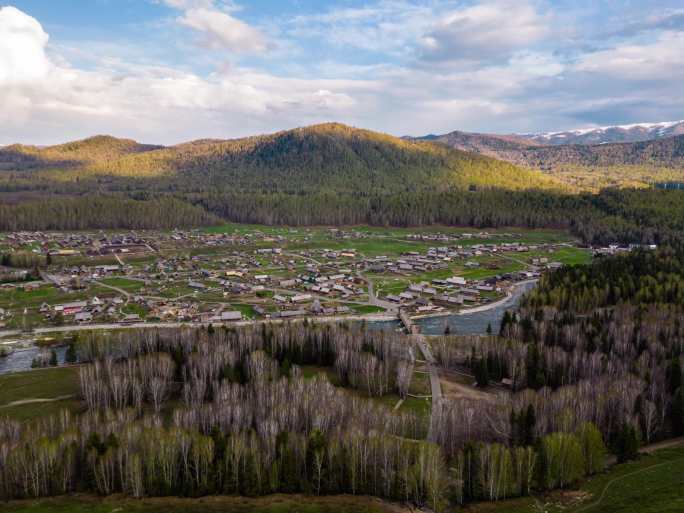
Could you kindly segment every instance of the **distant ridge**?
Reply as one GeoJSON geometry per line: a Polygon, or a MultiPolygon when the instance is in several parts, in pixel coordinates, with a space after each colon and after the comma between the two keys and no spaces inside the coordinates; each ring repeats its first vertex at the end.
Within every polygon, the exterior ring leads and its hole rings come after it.
{"type": "Polygon", "coordinates": [[[680,135],[684,135],[684,120],[652,123],[640,123],[599,127],[594,127],[563,131],[540,133],[520,134],[521,137],[531,140],[539,144],[550,145],[584,144],[602,144],[620,142],[639,142],[664,138],[680,135]]]}

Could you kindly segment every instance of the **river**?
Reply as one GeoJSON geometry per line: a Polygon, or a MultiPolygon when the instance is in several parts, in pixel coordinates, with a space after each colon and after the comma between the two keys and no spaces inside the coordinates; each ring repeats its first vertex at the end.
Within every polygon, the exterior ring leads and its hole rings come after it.
{"type": "MultiPolygon", "coordinates": [[[[0,374],[4,374],[29,370],[31,369],[31,364],[33,360],[38,354],[40,350],[37,346],[25,349],[19,349],[5,357],[0,357],[0,374]]],[[[65,360],[66,347],[58,347],[54,349],[57,354],[59,365],[64,364],[65,360]]]]}
{"type": "MultiPolygon", "coordinates": [[[[421,327],[421,333],[428,335],[439,335],[443,334],[448,324],[450,333],[455,335],[476,334],[486,334],[487,326],[491,324],[493,332],[497,333],[503,316],[506,310],[516,310],[523,295],[535,286],[537,282],[525,282],[516,287],[510,297],[490,308],[475,311],[471,313],[461,313],[421,318],[414,321],[421,327]]],[[[0,359],[0,374],[30,370],[32,361],[39,351],[37,347],[27,349],[17,350],[8,356],[0,359]]],[[[395,320],[387,321],[366,321],[366,326],[370,329],[399,329],[399,321],[395,320]]],[[[56,350],[60,366],[64,362],[66,347],[58,347],[56,350]]]]}
{"type": "MultiPolygon", "coordinates": [[[[531,281],[523,283],[516,287],[510,297],[490,308],[478,310],[471,313],[466,312],[453,314],[427,317],[415,319],[415,323],[420,326],[422,335],[442,335],[448,325],[451,335],[485,334],[489,325],[491,325],[493,332],[497,333],[504,314],[506,310],[516,310],[524,294],[536,286],[536,282],[531,281]]],[[[398,329],[399,321],[385,321],[367,322],[369,329],[398,329]]]]}

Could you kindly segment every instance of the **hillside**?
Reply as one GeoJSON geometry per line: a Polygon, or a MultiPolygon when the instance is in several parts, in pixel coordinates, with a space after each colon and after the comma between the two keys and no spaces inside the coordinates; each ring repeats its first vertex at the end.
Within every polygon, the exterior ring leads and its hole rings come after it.
{"type": "Polygon", "coordinates": [[[128,155],[146,152],[161,148],[161,146],[140,144],[132,140],[99,135],[79,141],[46,147],[27,146],[18,144],[0,148],[0,169],[12,170],[31,169],[38,169],[52,167],[78,167],[83,165],[116,160],[128,155]]]}
{"type": "Polygon", "coordinates": [[[391,136],[335,124],[325,124],[266,135],[233,140],[201,140],[168,147],[141,145],[132,141],[101,137],[45,148],[14,146],[0,150],[0,168],[7,171],[32,170],[21,176],[27,186],[38,181],[60,183],[97,178],[101,187],[104,179],[132,182],[128,186],[135,188],[139,180],[152,179],[157,187],[172,184],[175,190],[229,189],[253,192],[278,192],[325,191],[342,193],[397,192],[428,190],[442,191],[475,187],[496,187],[516,189],[557,187],[559,183],[537,171],[524,169],[488,157],[451,149],[428,142],[407,141],[391,136]]]}
{"type": "Polygon", "coordinates": [[[589,145],[555,145],[539,146],[528,140],[520,138],[481,134],[471,134],[460,132],[454,132],[437,137],[428,136],[432,140],[456,149],[473,151],[510,162],[517,165],[541,170],[559,180],[583,189],[596,189],[606,186],[641,186],[656,181],[684,181],[684,135],[641,142],[589,145]]]}
{"type": "Polygon", "coordinates": [[[438,142],[458,150],[476,153],[502,160],[515,161],[519,159],[520,152],[530,147],[539,145],[533,141],[514,135],[504,135],[473,133],[458,131],[439,136],[431,135],[419,139],[421,140],[438,142]]]}

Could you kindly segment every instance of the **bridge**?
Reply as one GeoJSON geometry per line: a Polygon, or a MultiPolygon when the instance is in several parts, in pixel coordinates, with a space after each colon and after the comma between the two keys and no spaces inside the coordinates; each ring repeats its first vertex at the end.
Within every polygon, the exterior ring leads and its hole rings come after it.
{"type": "MultiPolygon", "coordinates": [[[[442,398],[441,387],[440,381],[435,359],[425,338],[420,332],[420,326],[414,323],[408,314],[405,309],[399,309],[398,317],[404,327],[413,340],[419,347],[423,355],[430,376],[432,417],[436,415],[436,410],[442,398]]],[[[427,439],[434,442],[433,427],[431,421],[427,439]]]]}

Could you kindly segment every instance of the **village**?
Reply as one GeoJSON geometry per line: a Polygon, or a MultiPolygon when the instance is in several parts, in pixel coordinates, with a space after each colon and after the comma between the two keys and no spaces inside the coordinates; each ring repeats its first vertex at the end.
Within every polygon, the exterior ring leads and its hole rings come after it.
{"type": "Polygon", "coordinates": [[[400,309],[412,315],[428,315],[485,306],[506,297],[519,282],[537,279],[544,271],[591,257],[591,252],[555,232],[538,234],[499,232],[466,233],[462,231],[413,233],[409,229],[387,232],[352,229],[296,229],[259,227],[217,231],[206,230],[127,233],[85,232],[63,233],[20,232],[0,235],[0,328],[27,331],[44,326],[158,323],[215,323],[324,316],[395,316],[400,309]]]}

